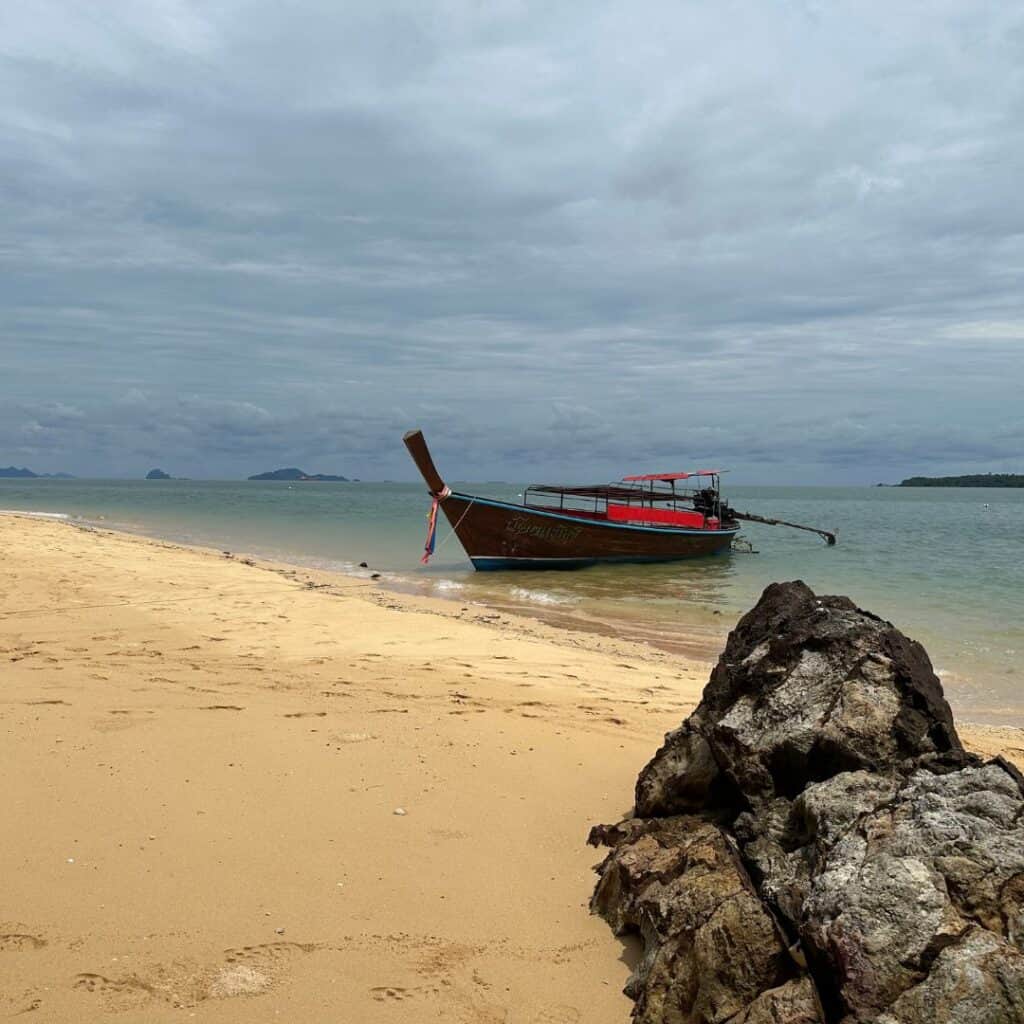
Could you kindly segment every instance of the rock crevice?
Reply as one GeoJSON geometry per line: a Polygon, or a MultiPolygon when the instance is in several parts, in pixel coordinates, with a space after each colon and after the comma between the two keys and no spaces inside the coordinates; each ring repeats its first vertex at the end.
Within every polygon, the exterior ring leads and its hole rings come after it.
{"type": "Polygon", "coordinates": [[[590,842],[609,847],[591,905],[619,932],[636,931],[645,950],[628,988],[639,1024],[767,1024],[773,1022],[1024,1024],[1024,784],[1018,771],[1001,757],[985,763],[963,748],[927,653],[888,622],[858,608],[846,597],[819,597],[802,583],[772,584],[732,633],[695,712],[666,741],[637,779],[634,818],[592,829],[590,842]]]}

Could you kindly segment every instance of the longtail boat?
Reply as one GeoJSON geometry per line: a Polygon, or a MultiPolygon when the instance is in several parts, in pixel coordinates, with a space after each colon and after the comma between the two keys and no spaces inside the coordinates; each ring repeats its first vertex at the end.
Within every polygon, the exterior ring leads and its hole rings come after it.
{"type": "Polygon", "coordinates": [[[609,562],[664,562],[728,552],[743,519],[813,530],[835,544],[834,534],[732,510],[719,494],[720,471],[714,469],[628,476],[616,483],[593,485],[531,485],[524,491],[522,504],[460,493],[449,488],[438,473],[421,430],[406,432],[403,440],[433,499],[424,562],[433,554],[438,510],[443,511],[476,570],[574,568],[609,562]]]}

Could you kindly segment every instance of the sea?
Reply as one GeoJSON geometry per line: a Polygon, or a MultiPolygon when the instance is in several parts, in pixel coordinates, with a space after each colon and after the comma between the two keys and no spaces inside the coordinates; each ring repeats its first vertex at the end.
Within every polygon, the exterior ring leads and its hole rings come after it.
{"type": "MultiPolygon", "coordinates": [[[[364,577],[376,573],[382,586],[533,616],[559,626],[617,635],[712,660],[730,628],[771,581],[802,579],[819,593],[844,594],[925,644],[958,717],[978,723],[1024,725],[1024,490],[868,487],[733,487],[727,495],[734,508],[838,531],[839,543],[831,548],[811,533],[747,523],[741,534],[752,550],[669,564],[600,566],[572,571],[474,572],[445,518],[440,516],[435,554],[427,566],[421,564],[429,500],[421,484],[1,479],[0,509],[57,515],[82,525],[94,525],[364,577]]],[[[520,500],[524,485],[486,482],[452,484],[454,489],[512,501],[520,500]]]]}

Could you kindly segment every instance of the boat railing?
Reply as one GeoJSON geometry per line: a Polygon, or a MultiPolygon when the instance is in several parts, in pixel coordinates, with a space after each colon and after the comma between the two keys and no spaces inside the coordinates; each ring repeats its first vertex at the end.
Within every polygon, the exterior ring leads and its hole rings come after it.
{"type": "Polygon", "coordinates": [[[717,488],[681,488],[673,480],[670,485],[655,486],[653,482],[636,484],[625,482],[601,485],[561,486],[540,484],[527,487],[523,494],[524,507],[587,518],[602,519],[614,518],[621,522],[630,518],[629,510],[637,510],[637,520],[661,518],[650,513],[655,510],[669,514],[671,518],[698,511],[711,518],[717,517],[719,504],[717,488]]]}

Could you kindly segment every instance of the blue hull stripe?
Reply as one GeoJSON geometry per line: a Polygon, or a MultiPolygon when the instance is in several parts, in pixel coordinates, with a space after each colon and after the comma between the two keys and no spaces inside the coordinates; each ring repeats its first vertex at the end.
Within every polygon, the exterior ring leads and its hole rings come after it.
{"type": "Polygon", "coordinates": [[[728,552],[730,547],[726,546],[718,550],[699,555],[629,556],[545,558],[496,556],[469,556],[475,570],[482,571],[517,569],[573,569],[608,563],[629,564],[674,562],[675,561],[691,561],[696,558],[717,556],[728,552]]]}

